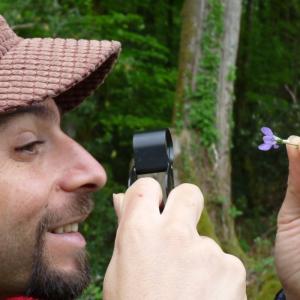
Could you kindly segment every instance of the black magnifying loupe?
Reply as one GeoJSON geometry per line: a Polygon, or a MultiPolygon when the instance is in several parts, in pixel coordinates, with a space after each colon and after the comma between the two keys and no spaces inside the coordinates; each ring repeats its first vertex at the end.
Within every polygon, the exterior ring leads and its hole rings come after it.
{"type": "Polygon", "coordinates": [[[174,157],[173,144],[171,134],[169,129],[163,129],[154,131],[140,132],[133,135],[133,158],[134,162],[129,175],[128,186],[132,185],[134,181],[136,181],[139,175],[165,173],[164,179],[162,183],[165,193],[164,204],[170,192],[174,187],[173,163],[174,157]]]}

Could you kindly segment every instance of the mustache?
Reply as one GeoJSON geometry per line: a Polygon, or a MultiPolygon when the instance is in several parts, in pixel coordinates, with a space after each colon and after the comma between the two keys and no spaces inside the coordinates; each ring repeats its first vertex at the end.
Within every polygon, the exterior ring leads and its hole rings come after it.
{"type": "Polygon", "coordinates": [[[58,210],[49,211],[43,218],[40,223],[39,230],[38,228],[39,233],[47,230],[47,228],[54,226],[59,223],[61,223],[66,219],[72,219],[72,217],[76,217],[85,216],[90,214],[94,208],[94,202],[91,193],[83,192],[78,192],[73,194],[63,207],[58,210]]]}

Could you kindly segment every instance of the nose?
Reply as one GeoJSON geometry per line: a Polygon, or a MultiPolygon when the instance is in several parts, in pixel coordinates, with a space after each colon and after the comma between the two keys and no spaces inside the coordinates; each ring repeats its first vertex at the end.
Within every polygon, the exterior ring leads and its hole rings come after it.
{"type": "Polygon", "coordinates": [[[63,143],[63,150],[61,155],[60,155],[62,159],[61,162],[63,169],[62,176],[60,177],[59,184],[60,188],[68,192],[73,192],[79,189],[84,189],[90,192],[96,191],[104,186],[106,182],[107,178],[105,170],[99,162],[79,144],[68,136],[65,136],[63,143]]]}

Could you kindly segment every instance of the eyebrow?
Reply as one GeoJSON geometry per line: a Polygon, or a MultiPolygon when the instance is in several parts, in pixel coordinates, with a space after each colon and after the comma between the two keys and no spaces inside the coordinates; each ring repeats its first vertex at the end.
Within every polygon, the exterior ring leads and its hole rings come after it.
{"type": "Polygon", "coordinates": [[[53,110],[48,108],[47,106],[39,104],[32,104],[34,105],[17,108],[16,110],[9,112],[1,113],[0,116],[0,129],[4,129],[8,124],[9,123],[18,116],[25,114],[30,114],[35,116],[41,119],[46,119],[54,123],[60,123],[61,119],[61,112],[59,109],[59,118],[57,115],[53,110]]]}

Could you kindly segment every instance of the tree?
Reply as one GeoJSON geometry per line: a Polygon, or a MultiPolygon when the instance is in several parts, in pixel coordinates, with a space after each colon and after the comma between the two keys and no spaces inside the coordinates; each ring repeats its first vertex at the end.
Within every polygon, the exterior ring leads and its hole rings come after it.
{"type": "Polygon", "coordinates": [[[231,161],[230,157],[232,122],[233,87],[235,71],[235,63],[238,45],[241,8],[241,0],[186,0],[183,7],[181,39],[179,61],[179,71],[175,107],[173,117],[174,126],[178,129],[178,138],[182,146],[179,160],[179,180],[191,180],[201,187],[208,202],[207,206],[209,211],[210,219],[205,212],[204,219],[199,225],[199,230],[215,237],[214,232],[216,233],[225,249],[240,256],[244,256],[235,234],[231,196],[231,161]],[[218,227],[214,230],[210,217],[218,227]]]}
{"type": "Polygon", "coordinates": [[[236,61],[239,42],[240,23],[241,11],[241,0],[228,0],[224,2],[224,30],[222,44],[221,60],[220,64],[216,108],[216,125],[218,136],[216,147],[216,151],[218,154],[216,158],[216,177],[218,193],[224,200],[222,204],[223,217],[222,220],[222,235],[223,241],[231,241],[234,245],[235,250],[239,248],[237,239],[235,234],[233,214],[231,199],[232,199],[231,186],[231,159],[232,129],[232,117],[234,94],[233,87],[235,76],[236,61]]]}

